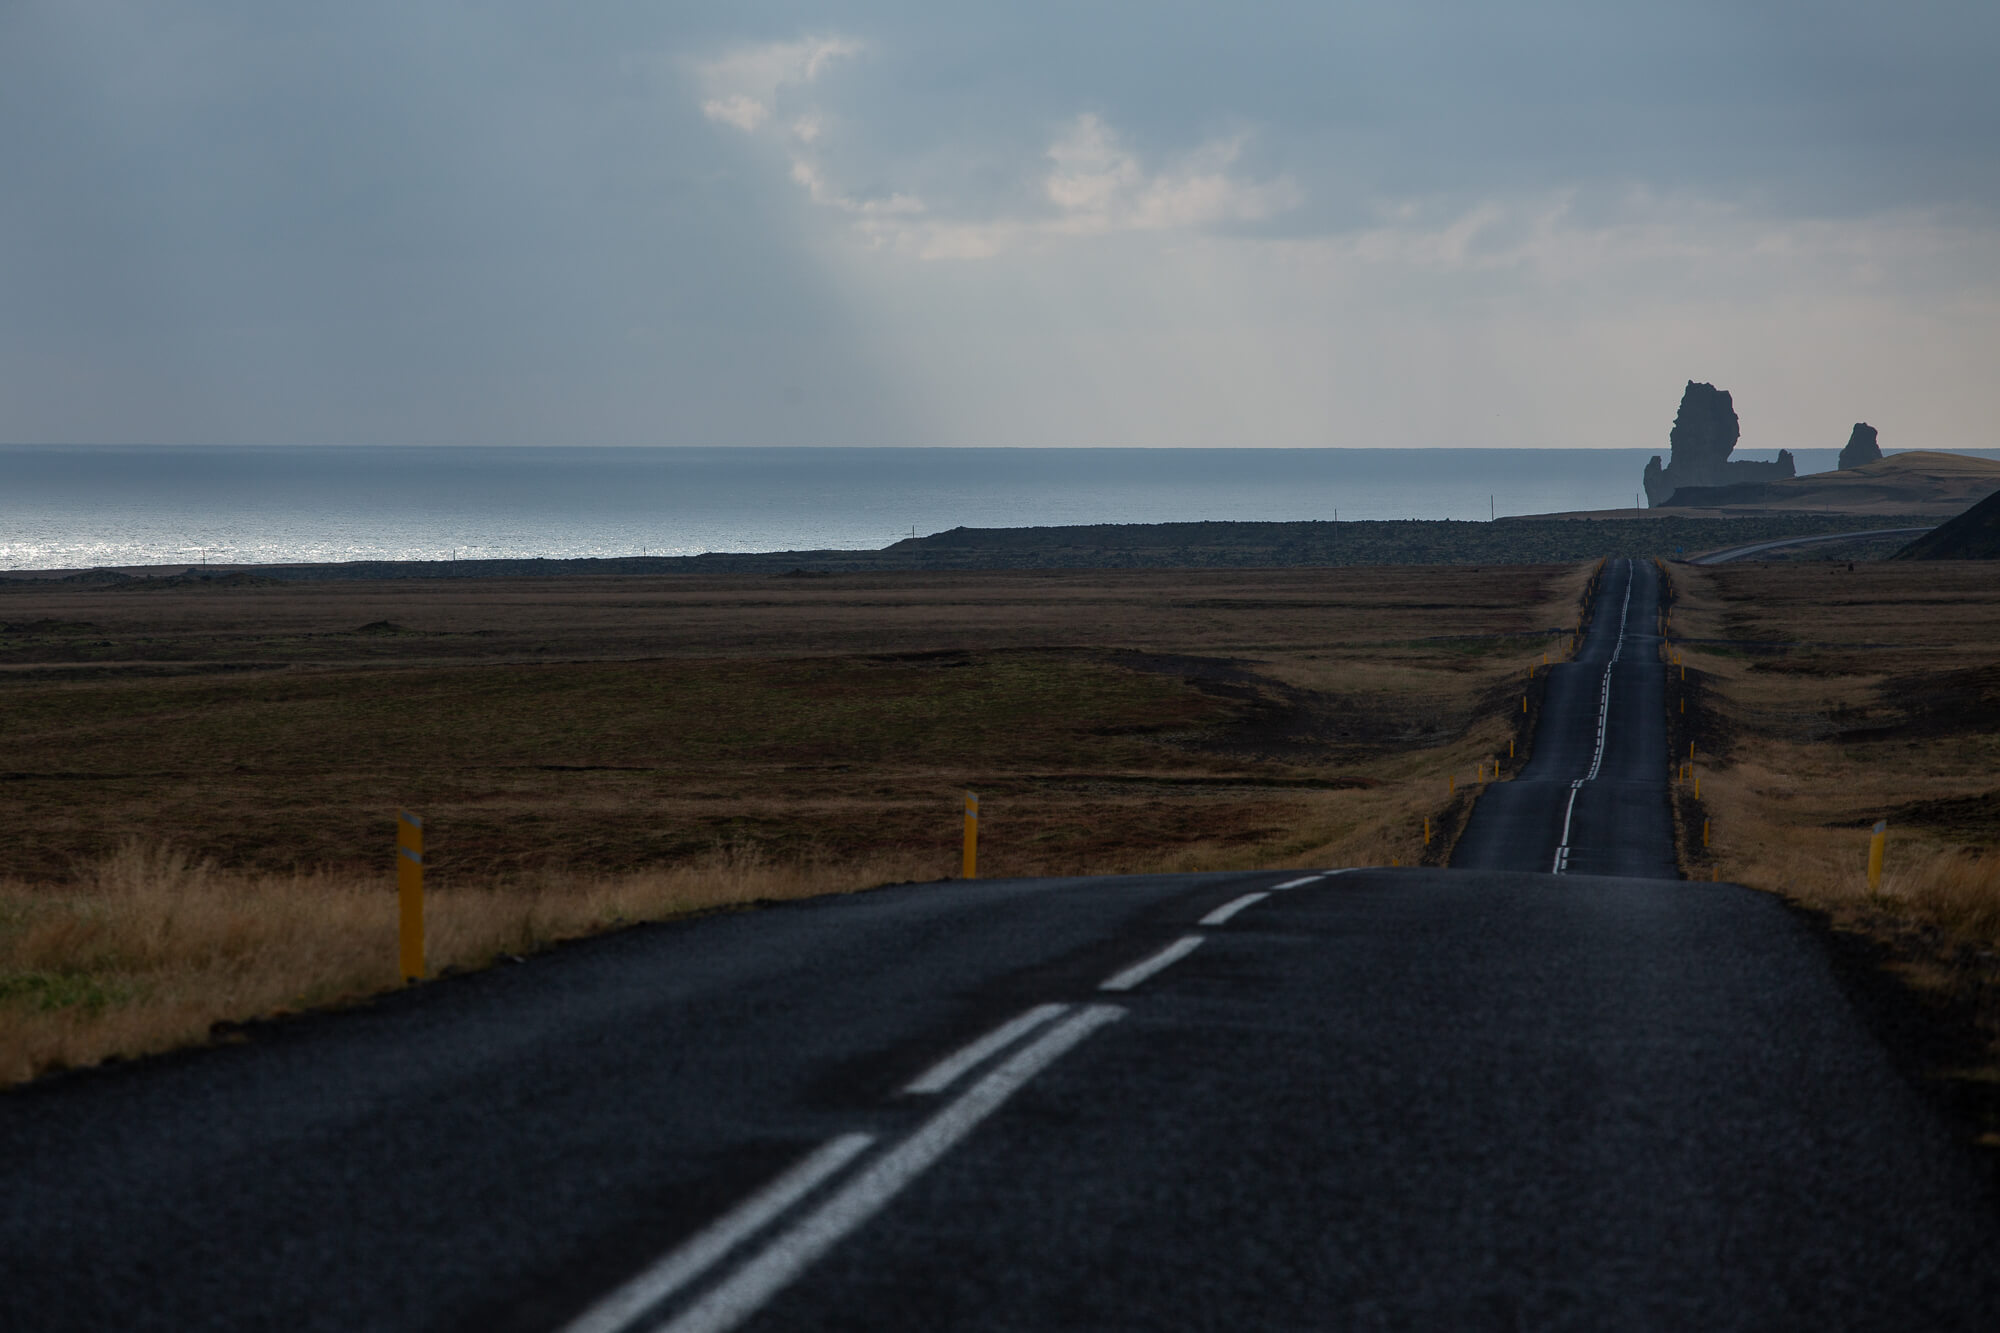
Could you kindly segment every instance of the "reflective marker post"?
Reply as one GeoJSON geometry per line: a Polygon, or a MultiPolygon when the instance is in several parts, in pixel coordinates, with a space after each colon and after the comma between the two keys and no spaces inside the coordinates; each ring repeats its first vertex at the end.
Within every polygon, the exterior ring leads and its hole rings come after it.
{"type": "Polygon", "coordinates": [[[979,802],[976,794],[969,792],[965,794],[962,868],[962,877],[969,880],[976,877],[977,846],[979,811],[979,802]]]}
{"type": "Polygon", "coordinates": [[[1873,827],[1868,856],[1868,886],[1871,893],[1879,891],[1884,855],[1886,836],[1886,820],[1878,820],[1873,827]]]}
{"type": "Polygon", "coordinates": [[[423,877],[423,836],[421,818],[403,810],[398,819],[397,857],[399,898],[399,960],[402,975],[405,983],[421,979],[425,972],[423,877]]]}

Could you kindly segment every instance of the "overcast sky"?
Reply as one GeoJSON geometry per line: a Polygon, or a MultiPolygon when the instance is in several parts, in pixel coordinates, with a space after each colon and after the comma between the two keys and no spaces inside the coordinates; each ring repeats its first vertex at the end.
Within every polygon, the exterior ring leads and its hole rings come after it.
{"type": "Polygon", "coordinates": [[[0,0],[0,442],[250,443],[1658,446],[1689,377],[1733,390],[1748,448],[1836,446],[1865,418],[1890,448],[2000,446],[2000,3],[1549,0],[1198,5],[1165,1],[962,4],[375,0],[0,0]]]}

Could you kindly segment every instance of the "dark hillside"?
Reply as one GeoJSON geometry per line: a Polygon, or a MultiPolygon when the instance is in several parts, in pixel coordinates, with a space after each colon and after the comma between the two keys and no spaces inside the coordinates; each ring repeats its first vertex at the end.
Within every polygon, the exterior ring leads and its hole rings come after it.
{"type": "Polygon", "coordinates": [[[1996,491],[1966,511],[1909,544],[1891,558],[1916,560],[1975,559],[2000,559],[2000,491],[1996,491]]]}

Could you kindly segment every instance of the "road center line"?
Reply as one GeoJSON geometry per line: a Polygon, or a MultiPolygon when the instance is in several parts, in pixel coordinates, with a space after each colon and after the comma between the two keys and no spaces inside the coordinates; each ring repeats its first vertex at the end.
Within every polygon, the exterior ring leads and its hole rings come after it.
{"type": "Polygon", "coordinates": [[[1559,874],[1566,873],[1570,850],[1571,826],[1578,793],[1584,783],[1595,780],[1599,776],[1607,742],[1610,693],[1613,671],[1620,658],[1627,635],[1632,587],[1636,575],[1628,563],[1627,587],[1622,604],[1619,631],[1602,679],[1595,745],[1589,770],[1583,778],[1572,782],[1560,841],[1552,862],[1551,873],[1559,874]]]}
{"type": "Polygon", "coordinates": [[[1100,984],[1101,991],[1127,991],[1191,953],[1202,944],[1204,936],[1190,935],[1178,940],[1151,956],[1115,974],[1100,984]]]}
{"type": "Polygon", "coordinates": [[[1033,1077],[1101,1027],[1122,1018],[1126,1011],[1115,1005],[1091,1005],[1074,1013],[1011,1057],[881,1157],[664,1328],[661,1333],[724,1333],[748,1318],[853,1230],[867,1221],[1033,1077]]]}
{"type": "Polygon", "coordinates": [[[1198,924],[1204,926],[1219,926],[1224,924],[1244,909],[1270,896],[1270,891],[1261,891],[1246,894],[1212,911],[1201,919],[1198,924]]]}
{"type": "Polygon", "coordinates": [[[906,1094],[930,1094],[942,1091],[969,1070],[1000,1050],[1062,1015],[1069,1007],[1064,1004],[1043,1004],[1025,1012],[939,1061],[901,1090],[906,1094]]]}
{"type": "Polygon", "coordinates": [[[595,1305],[564,1328],[563,1333],[618,1333],[641,1315],[700,1276],[737,1245],[781,1214],[875,1143],[876,1135],[852,1132],[832,1139],[719,1219],[595,1305]]]}
{"type": "MultiPolygon", "coordinates": [[[[1269,891],[1285,891],[1305,886],[1316,882],[1325,877],[1325,874],[1315,874],[1276,885],[1269,891]]],[[[1338,872],[1325,872],[1329,873],[1340,873],[1338,872]]]]}

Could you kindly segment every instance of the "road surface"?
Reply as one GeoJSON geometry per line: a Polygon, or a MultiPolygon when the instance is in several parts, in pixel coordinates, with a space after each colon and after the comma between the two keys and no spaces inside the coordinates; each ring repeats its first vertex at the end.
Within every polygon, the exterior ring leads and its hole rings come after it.
{"type": "Polygon", "coordinates": [[[1688,563],[1699,565],[1712,565],[1732,562],[1770,551],[1797,546],[1895,536],[1904,536],[1911,539],[1933,530],[1933,526],[1907,527],[1847,532],[1770,540],[1713,551],[1690,558],[1688,563]]]}
{"type": "Polygon", "coordinates": [[[1455,868],[1583,873],[1678,879],[1669,808],[1664,668],[1658,652],[1659,573],[1648,561],[1618,561],[1607,564],[1590,624],[1574,660],[1548,667],[1542,709],[1528,762],[1514,781],[1492,785],[1482,793],[1452,855],[1455,868]]]}
{"type": "Polygon", "coordinates": [[[1624,664],[1644,681],[1647,566],[1611,571],[1582,658],[1552,683],[1527,800],[1503,820],[1473,819],[1495,868],[1131,877],[910,886],[625,931],[522,964],[411,990],[361,1010],[275,1025],[245,1043],[51,1082],[0,1097],[0,1327],[48,1329],[875,1330],[1105,1328],[1992,1328],[1995,1213],[1967,1156],[1857,1019],[1811,930],[1775,900],[1734,887],[1592,872],[1613,865],[1659,869],[1642,712],[1626,713],[1624,664]],[[1564,874],[1541,863],[1554,804],[1575,793],[1564,874]],[[1612,669],[1608,736],[1599,758],[1593,685],[1612,669]],[[1597,777],[1579,789],[1563,776],[1587,732],[1597,777]]]}

